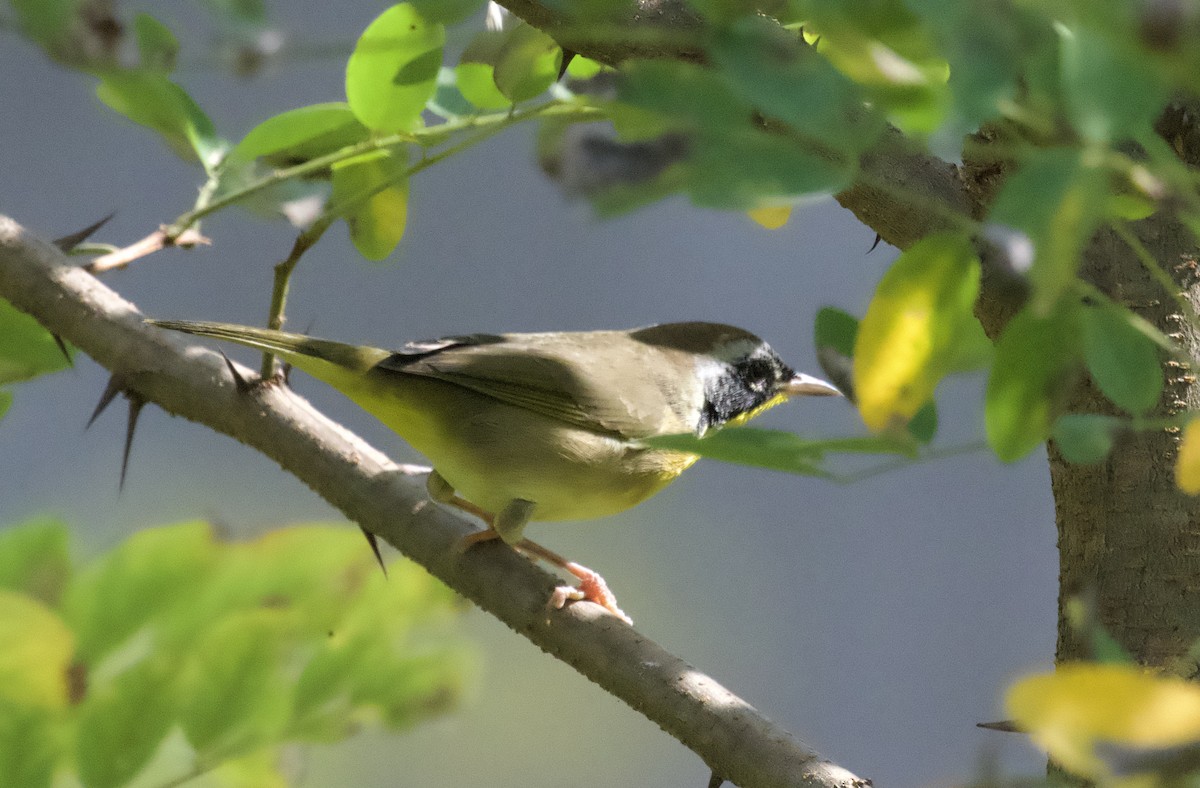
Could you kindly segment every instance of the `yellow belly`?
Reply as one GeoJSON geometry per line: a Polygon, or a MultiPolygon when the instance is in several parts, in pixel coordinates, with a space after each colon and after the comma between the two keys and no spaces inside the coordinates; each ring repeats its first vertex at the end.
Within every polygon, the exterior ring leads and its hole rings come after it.
{"type": "Polygon", "coordinates": [[[698,459],[693,455],[646,448],[637,443],[599,434],[438,381],[407,379],[403,388],[395,386],[395,378],[368,391],[359,390],[354,400],[396,432],[425,457],[460,496],[488,512],[498,512],[516,498],[536,503],[532,521],[591,519],[614,514],[639,504],[662,489],[698,459]]]}

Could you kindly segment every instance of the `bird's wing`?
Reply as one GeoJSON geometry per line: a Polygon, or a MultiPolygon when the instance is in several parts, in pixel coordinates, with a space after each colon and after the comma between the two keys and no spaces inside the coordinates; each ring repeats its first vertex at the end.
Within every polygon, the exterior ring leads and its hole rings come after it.
{"type": "Polygon", "coordinates": [[[625,332],[594,332],[587,334],[468,335],[411,343],[377,365],[376,369],[425,377],[461,386],[494,399],[592,431],[630,439],[690,430],[683,404],[668,401],[656,374],[655,358],[631,358],[625,332]]]}

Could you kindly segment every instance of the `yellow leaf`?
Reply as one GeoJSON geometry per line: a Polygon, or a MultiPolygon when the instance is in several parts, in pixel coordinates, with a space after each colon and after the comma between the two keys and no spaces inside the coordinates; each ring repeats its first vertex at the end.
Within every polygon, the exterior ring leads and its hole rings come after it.
{"type": "Polygon", "coordinates": [[[1132,665],[1075,663],[1061,666],[1056,672],[1028,677],[1010,687],[1006,700],[1007,711],[1020,728],[1029,733],[1036,743],[1068,770],[1085,777],[1096,778],[1107,776],[1108,769],[1096,749],[1101,742],[1131,748],[1162,749],[1200,741],[1200,686],[1176,677],[1154,675],[1132,665]]]}
{"type": "Polygon", "coordinates": [[[902,254],[883,277],[860,325],[854,349],[854,377],[860,411],[867,426],[876,432],[908,421],[931,397],[942,377],[953,369],[964,343],[972,337],[973,305],[979,291],[980,271],[978,261],[968,241],[955,235],[935,235],[921,241],[902,254]]]}
{"type": "Polygon", "coordinates": [[[22,705],[46,708],[65,708],[68,698],[68,671],[74,651],[74,638],[71,631],[55,612],[32,598],[7,591],[0,591],[0,698],[22,705]]]}
{"type": "Polygon", "coordinates": [[[772,206],[753,209],[746,212],[750,218],[761,226],[769,230],[779,229],[788,222],[792,210],[791,206],[772,206]]]}
{"type": "Polygon", "coordinates": [[[1176,483],[1180,490],[1189,495],[1195,495],[1200,494],[1200,418],[1194,418],[1184,427],[1175,470],[1176,483]]]}

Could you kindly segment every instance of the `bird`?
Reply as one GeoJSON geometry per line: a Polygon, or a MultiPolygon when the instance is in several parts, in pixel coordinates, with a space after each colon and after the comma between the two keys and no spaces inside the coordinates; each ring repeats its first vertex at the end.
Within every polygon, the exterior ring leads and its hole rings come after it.
{"type": "Polygon", "coordinates": [[[602,576],[523,537],[529,522],[595,519],[627,510],[663,489],[699,458],[694,454],[646,445],[646,439],[677,434],[699,435],[744,422],[794,396],[835,396],[841,393],[833,384],[790,368],[766,342],[745,329],[712,322],[674,322],[624,330],[460,335],[410,342],[395,350],[353,345],[276,330],[218,322],[146,320],[156,327],[239,344],[274,354],[288,364],[332,386],[401,437],[433,465],[426,484],[432,499],[479,516],[488,527],[464,538],[461,549],[494,538],[567,571],[581,581],[578,587],[557,588],[550,602],[560,608],[573,599],[594,601],[628,623],[602,576]]]}

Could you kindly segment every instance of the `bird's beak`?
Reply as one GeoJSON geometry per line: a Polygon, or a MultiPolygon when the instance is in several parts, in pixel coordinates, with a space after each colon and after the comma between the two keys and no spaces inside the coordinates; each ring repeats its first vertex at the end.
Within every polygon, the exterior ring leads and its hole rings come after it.
{"type": "Polygon", "coordinates": [[[842,392],[832,384],[818,378],[802,373],[797,373],[783,385],[782,392],[788,397],[804,395],[811,396],[843,396],[842,392]]]}

